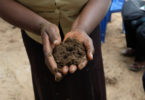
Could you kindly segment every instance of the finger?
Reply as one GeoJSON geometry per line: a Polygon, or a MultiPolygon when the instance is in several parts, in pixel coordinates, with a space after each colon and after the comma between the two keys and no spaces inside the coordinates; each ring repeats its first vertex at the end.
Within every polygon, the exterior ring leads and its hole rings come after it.
{"type": "Polygon", "coordinates": [[[64,66],[62,69],[62,74],[66,75],[67,74],[69,69],[68,66],[64,66]]]}
{"type": "Polygon", "coordinates": [[[59,45],[61,41],[60,32],[59,34],[59,29],[57,27],[53,28],[55,27],[51,28],[51,30],[47,30],[47,34],[49,35],[51,43],[56,46],[57,45],[59,45]]]}
{"type": "Polygon", "coordinates": [[[59,29],[57,27],[56,33],[58,34],[57,43],[54,44],[59,45],[61,42],[61,38],[59,29]]]}
{"type": "Polygon", "coordinates": [[[88,39],[88,41],[84,42],[85,47],[86,47],[88,59],[91,60],[93,60],[94,47],[93,44],[92,39],[88,39]]]}
{"type": "Polygon", "coordinates": [[[45,60],[47,66],[50,70],[52,73],[53,74],[55,74],[57,69],[57,65],[52,55],[52,49],[51,49],[49,40],[48,36],[45,32],[42,34],[43,48],[44,52],[45,60]]]}
{"type": "Polygon", "coordinates": [[[78,65],[78,69],[81,70],[85,67],[88,62],[89,61],[85,60],[78,65]]]}
{"type": "Polygon", "coordinates": [[[71,65],[69,68],[69,72],[72,74],[77,70],[77,66],[75,65],[71,65]]]}
{"type": "Polygon", "coordinates": [[[63,40],[64,43],[66,41],[68,37],[66,35],[63,40]]]}
{"type": "Polygon", "coordinates": [[[61,68],[58,68],[58,72],[59,72],[65,75],[67,74],[69,69],[68,66],[65,66],[61,68]]]}
{"type": "Polygon", "coordinates": [[[62,78],[62,74],[58,72],[55,74],[55,81],[59,82],[62,78]]]}
{"type": "Polygon", "coordinates": [[[49,38],[46,32],[45,31],[42,35],[42,39],[43,47],[44,55],[47,56],[48,54],[52,52],[52,50],[50,46],[49,38]]]}
{"type": "Polygon", "coordinates": [[[66,34],[63,40],[64,43],[68,38],[72,38],[72,36],[70,34],[70,32],[66,34]]]}

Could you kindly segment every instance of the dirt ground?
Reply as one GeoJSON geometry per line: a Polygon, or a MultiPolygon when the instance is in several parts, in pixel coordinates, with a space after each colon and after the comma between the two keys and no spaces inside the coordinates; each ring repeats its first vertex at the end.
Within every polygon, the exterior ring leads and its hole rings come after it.
{"type": "MultiPolygon", "coordinates": [[[[107,95],[108,100],[145,100],[145,94],[143,90],[142,83],[142,77],[143,71],[139,72],[133,72],[128,70],[127,66],[129,66],[132,62],[133,64],[133,58],[128,58],[121,55],[120,56],[120,51],[126,47],[124,34],[122,34],[122,22],[121,18],[120,13],[116,14],[113,14],[111,23],[108,23],[106,38],[105,42],[102,46],[102,50],[104,62],[104,67],[106,79],[107,95]]],[[[7,23],[1,19],[0,20],[0,100],[34,100],[34,96],[33,95],[31,78],[30,67],[24,47],[21,37],[20,30],[7,23]]]]}

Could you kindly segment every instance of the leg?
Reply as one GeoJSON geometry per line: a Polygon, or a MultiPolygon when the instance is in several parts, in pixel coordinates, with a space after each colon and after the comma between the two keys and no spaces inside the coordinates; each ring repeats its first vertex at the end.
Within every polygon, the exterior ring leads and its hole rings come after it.
{"type": "Polygon", "coordinates": [[[136,40],[137,38],[136,43],[137,43],[136,48],[135,63],[129,67],[130,69],[134,71],[138,71],[145,68],[145,51],[144,53],[145,49],[145,42],[144,33],[145,35],[144,30],[144,25],[140,25],[138,28],[138,30],[136,32],[136,40]]]}
{"type": "Polygon", "coordinates": [[[125,26],[126,35],[125,33],[126,37],[127,47],[130,48],[136,48],[136,29],[134,29],[131,25],[131,21],[123,21],[124,23],[124,28],[125,26]]]}
{"type": "Polygon", "coordinates": [[[121,53],[122,55],[127,56],[134,56],[135,54],[136,49],[135,51],[136,47],[136,29],[134,29],[131,25],[131,21],[123,21],[124,23],[124,25],[126,33],[125,35],[126,37],[127,49],[123,50],[121,53]]]}

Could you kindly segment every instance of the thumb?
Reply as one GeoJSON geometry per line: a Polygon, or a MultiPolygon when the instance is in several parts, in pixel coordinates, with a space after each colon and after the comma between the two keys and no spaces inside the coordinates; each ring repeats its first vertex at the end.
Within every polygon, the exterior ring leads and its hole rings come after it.
{"type": "Polygon", "coordinates": [[[54,29],[56,28],[52,29],[50,33],[48,33],[48,34],[50,38],[51,43],[55,45],[55,46],[60,44],[61,40],[61,35],[60,37],[59,29],[54,29]]]}
{"type": "Polygon", "coordinates": [[[94,48],[93,43],[91,39],[90,39],[83,44],[85,45],[87,52],[87,56],[89,60],[93,60],[93,58],[94,48]]]}

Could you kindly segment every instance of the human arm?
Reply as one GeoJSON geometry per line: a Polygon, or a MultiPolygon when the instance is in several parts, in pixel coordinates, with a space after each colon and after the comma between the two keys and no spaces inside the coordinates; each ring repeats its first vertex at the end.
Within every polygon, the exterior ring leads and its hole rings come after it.
{"type": "MultiPolygon", "coordinates": [[[[68,38],[74,38],[82,42],[85,46],[87,50],[87,56],[89,60],[92,60],[93,58],[93,54],[94,50],[93,43],[91,39],[88,35],[94,30],[97,25],[99,25],[99,24],[105,15],[108,9],[110,4],[110,0],[89,0],[88,2],[80,14],[74,22],[71,29],[69,33],[66,34],[64,41],[68,38]]],[[[80,69],[85,68],[83,67],[87,64],[85,63],[83,64],[81,64],[77,67],[80,69]]],[[[77,69],[76,66],[75,69],[77,69]]]]}
{"type": "MultiPolygon", "coordinates": [[[[61,39],[59,34],[59,30],[57,26],[51,23],[40,16],[34,12],[24,6],[20,4],[14,0],[0,0],[0,17],[1,17],[10,23],[21,28],[22,29],[30,31],[39,35],[42,35],[43,45],[44,52],[46,64],[50,70],[54,75],[58,74],[56,70],[57,69],[57,65],[54,60],[53,57],[54,56],[48,56],[50,52],[51,53],[54,46],[54,45],[58,45],[60,43],[61,39]]],[[[57,76],[61,76],[60,74],[57,76]]]]}
{"type": "Polygon", "coordinates": [[[72,27],[71,31],[78,29],[78,30],[82,30],[88,34],[89,34],[95,29],[97,25],[99,25],[101,21],[105,15],[108,10],[109,9],[111,0],[89,0],[87,4],[82,11],[73,24],[72,27]]]}

